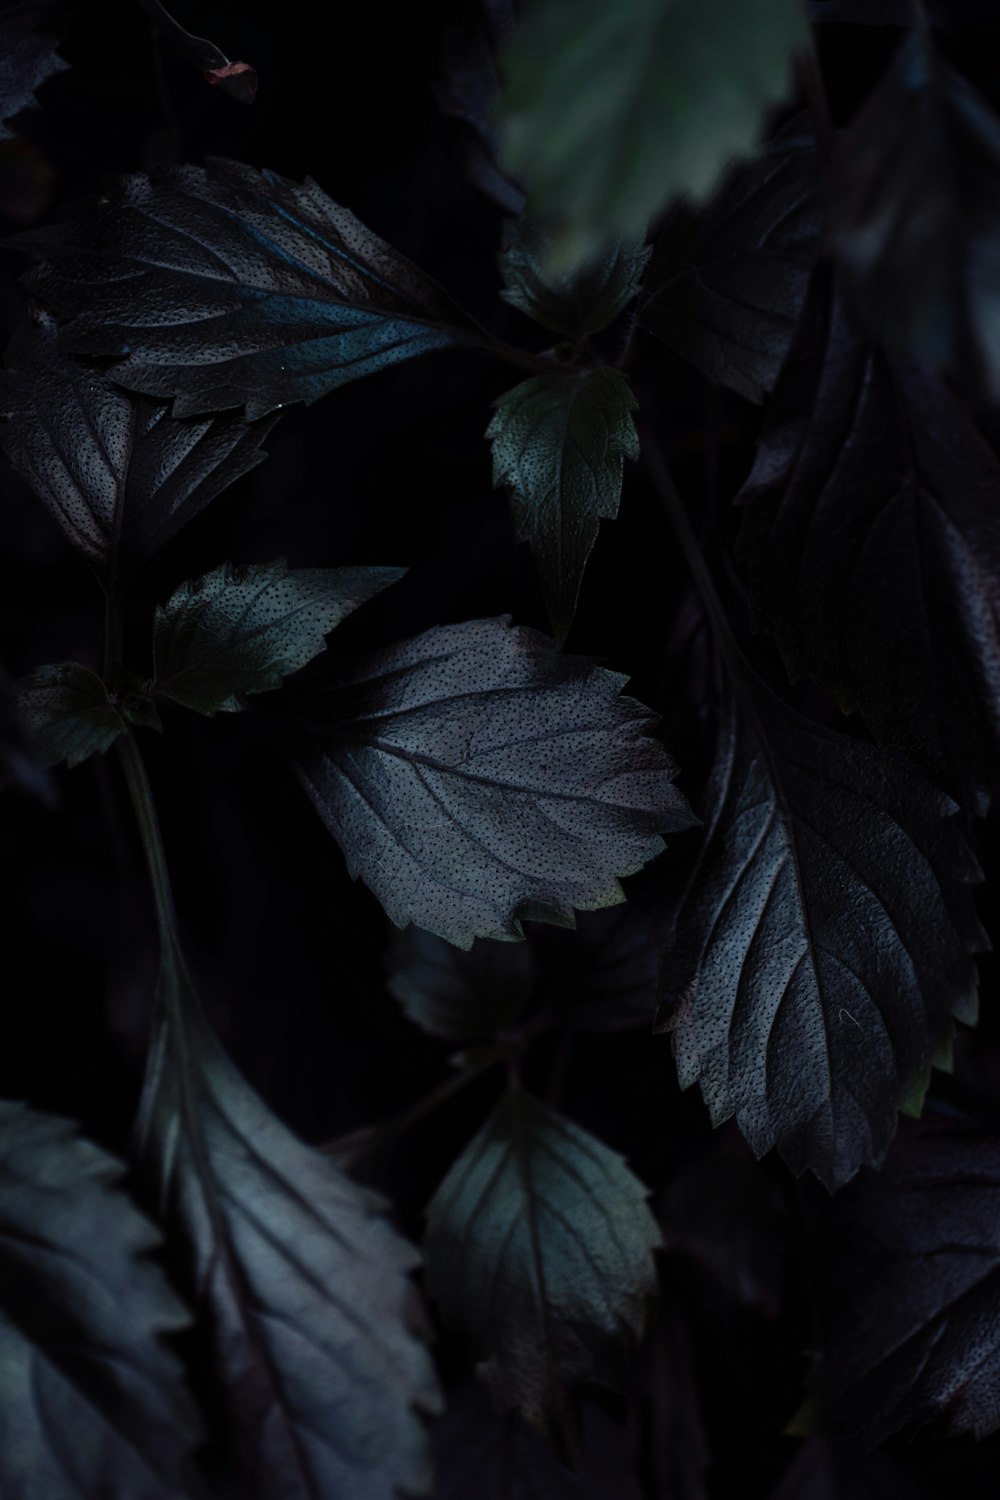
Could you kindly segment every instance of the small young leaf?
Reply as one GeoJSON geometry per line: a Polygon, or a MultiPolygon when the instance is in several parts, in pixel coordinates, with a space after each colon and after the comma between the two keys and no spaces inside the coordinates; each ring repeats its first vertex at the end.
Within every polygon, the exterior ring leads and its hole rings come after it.
{"type": "Polygon", "coordinates": [[[14,684],[18,711],[44,764],[51,766],[63,761],[71,768],[95,753],[103,753],[126,727],[117,706],[109,698],[105,684],[100,677],[79,663],[62,663],[44,666],[14,684]]]}
{"type": "Polygon", "coordinates": [[[63,335],[70,348],[87,354],[119,356],[114,379],[132,390],[174,399],[174,415],[184,416],[244,405],[251,420],[291,402],[310,402],[343,384],[417,355],[469,342],[470,329],[464,316],[430,279],[308,180],[302,185],[237,162],[212,159],[203,167],[177,166],[154,178],[131,175],[63,221],[19,237],[16,244],[43,262],[26,280],[69,323],[63,335]]]}
{"type": "Polygon", "coordinates": [[[500,1031],[516,1022],[530,999],[535,983],[535,969],[531,946],[478,939],[467,952],[425,930],[410,926],[395,936],[390,953],[389,989],[410,1019],[432,1034],[459,1042],[489,1041],[500,1031]]]}
{"type": "Polygon", "coordinates": [[[603,257],[574,275],[560,275],[551,270],[547,236],[522,219],[507,219],[504,225],[500,269],[504,284],[503,298],[542,326],[576,340],[607,327],[636,295],[651,252],[638,241],[624,241],[612,247],[603,257]]]}
{"type": "Polygon", "coordinates": [[[0,439],[17,471],[27,480],[77,551],[92,563],[107,588],[120,587],[132,572],[229,485],[264,459],[261,445],[274,421],[250,425],[237,417],[173,420],[163,404],[132,396],[116,388],[96,370],[66,359],[58,348],[56,324],[43,313],[34,324],[26,324],[12,342],[6,356],[7,371],[0,379],[0,410],[9,419],[0,425],[0,439]]]}
{"type": "Polygon", "coordinates": [[[43,31],[56,9],[50,0],[4,0],[0,13],[0,140],[7,139],[14,133],[5,124],[24,109],[37,104],[34,91],[50,77],[69,66],[56,52],[54,38],[43,31]]]}
{"type": "Polygon", "coordinates": [[[154,634],[155,692],[208,716],[223,711],[237,711],[244,707],[246,696],[279,688],[283,677],[292,674],[325,649],[325,636],[355,609],[403,575],[400,569],[385,568],[289,569],[284,559],[272,563],[242,566],[228,562],[203,577],[183,583],[164,606],[157,607],[154,634]]]}
{"type": "Polygon", "coordinates": [[[631,414],[637,404],[623,376],[607,366],[580,373],[536,377],[521,383],[500,397],[486,434],[492,443],[494,484],[509,488],[518,539],[531,544],[542,580],[548,612],[558,642],[563,643],[571,627],[586,562],[596,540],[601,519],[614,519],[618,513],[625,456],[635,461],[640,449],[631,414]]]}
{"type": "Polygon", "coordinates": [[[4,1496],[60,1500],[102,1496],[107,1500],[182,1500],[195,1492],[189,1456],[201,1438],[200,1426],[179,1365],[163,1340],[189,1321],[161,1270],[148,1258],[160,1237],[117,1186],[124,1169],[102,1150],[77,1136],[71,1123],[4,1101],[0,1105],[0,1484],[4,1496]]]}
{"type": "Polygon", "coordinates": [[[711,380],[726,385],[749,400],[760,402],[773,386],[791,342],[806,295],[811,269],[816,257],[820,228],[819,155],[807,127],[799,117],[752,157],[731,167],[713,197],[700,207],[683,200],[668,212],[657,237],[638,315],[640,325],[662,339],[711,380]]]}
{"type": "Polygon", "coordinates": [[[429,1205],[425,1246],[428,1288],[449,1322],[463,1330],[484,1362],[479,1371],[503,1406],[515,1406],[531,1423],[544,1428],[559,1406],[561,1382],[618,1384],[628,1348],[641,1336],[658,1285],[653,1256],[661,1241],[644,1189],[615,1152],[547,1106],[520,1091],[512,1089],[453,1166],[429,1205]]]}
{"type": "Polygon", "coordinates": [[[674,782],[676,767],[649,734],[654,721],[636,701],[620,696],[625,679],[579,658],[560,655],[544,635],[497,618],[438,628],[370,657],[310,701],[312,727],[294,754],[298,775],[321,817],[343,848],[352,877],[362,876],[398,927],[413,922],[468,948],[475,937],[520,938],[522,917],[571,924],[573,908],[593,909],[623,900],[617,877],[633,873],[662,849],[661,833],[690,827],[694,817],[674,782]]]}
{"type": "Polygon", "coordinates": [[[504,91],[501,97],[502,165],[527,187],[531,216],[554,235],[554,253],[562,270],[571,270],[604,253],[619,239],[643,238],[648,220],[681,194],[704,198],[733,154],[746,151],[759,131],[765,107],[781,100],[790,86],[793,52],[808,42],[807,20],[799,0],[760,0],[751,7],[739,0],[578,0],[533,0],[512,33],[503,58],[504,91]]]}

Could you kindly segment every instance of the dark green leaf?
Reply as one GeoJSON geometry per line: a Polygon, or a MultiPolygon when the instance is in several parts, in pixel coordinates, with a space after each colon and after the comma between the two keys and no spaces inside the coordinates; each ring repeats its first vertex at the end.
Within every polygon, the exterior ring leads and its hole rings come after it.
{"type": "Polygon", "coordinates": [[[504,284],[503,298],[545,328],[575,339],[601,331],[613,321],[637,293],[650,253],[639,241],[625,241],[612,247],[607,254],[574,275],[561,275],[552,271],[547,236],[523,220],[509,219],[504,224],[500,269],[504,284]]]}
{"type": "Polygon", "coordinates": [[[689,827],[693,816],[674,782],[675,766],[649,732],[655,723],[641,704],[620,695],[625,679],[580,658],[560,655],[544,635],[497,618],[438,628],[370,657],[308,703],[313,726],[295,754],[298,774],[322,819],[341,845],[353,877],[362,876],[399,927],[411,921],[467,948],[475,937],[520,938],[522,917],[570,924],[573,908],[593,909],[623,900],[617,877],[633,873],[663,848],[660,833],[689,827]]]}
{"type": "Polygon", "coordinates": [[[753,471],[739,497],[745,509],[740,547],[751,588],[755,622],[775,634],[792,677],[812,676],[836,690],[844,708],[858,708],[877,739],[914,755],[933,779],[971,806],[984,811],[1000,753],[1000,467],[969,414],[941,381],[912,362],[894,368],[859,336],[841,300],[821,276],[812,295],[800,338],[775,391],[753,471]]]}
{"type": "Polygon", "coordinates": [[[67,68],[68,64],[55,52],[55,40],[44,29],[52,19],[56,7],[48,0],[6,0],[0,11],[0,141],[13,135],[5,123],[26,108],[36,104],[35,90],[50,77],[67,68]]]}
{"type": "Polygon", "coordinates": [[[812,137],[803,121],[797,118],[754,156],[731,167],[712,199],[700,207],[683,201],[669,211],[658,234],[638,316],[639,322],[707,376],[753,401],[761,402],[774,384],[798,323],[818,245],[820,217],[819,157],[812,137]]]}
{"type": "Polygon", "coordinates": [[[283,558],[272,563],[241,566],[228,562],[207,575],[182,584],[165,605],[157,607],[154,634],[155,692],[206,715],[243,709],[247,695],[279,688],[283,677],[292,674],[325,649],[325,636],[355,609],[402,576],[402,570],[386,568],[289,569],[283,558]]]}
{"type": "Polygon", "coordinates": [[[467,952],[425,930],[410,926],[395,936],[391,949],[388,987],[410,1019],[434,1035],[461,1042],[488,1041],[518,1020],[529,1000],[535,983],[535,969],[531,948],[526,944],[514,944],[479,938],[467,952]]]}
{"type": "Polygon", "coordinates": [[[808,41],[807,21],[800,0],[760,0],[751,7],[739,0],[623,0],[610,6],[603,0],[532,0],[505,50],[500,118],[505,128],[501,164],[528,188],[531,216],[554,233],[555,254],[562,269],[572,269],[603,253],[619,239],[644,237],[647,221],[681,194],[702,197],[712,191],[729,158],[753,145],[766,107],[779,101],[790,88],[792,53],[808,41]]]}
{"type": "Polygon", "coordinates": [[[661,1240],[643,1188],[616,1153],[542,1103],[515,1089],[506,1095],[488,1122],[460,1156],[429,1204],[426,1246],[428,1288],[448,1320],[466,1334],[483,1362],[479,1371],[503,1406],[515,1406],[533,1424],[544,1427],[559,1408],[561,1382],[618,1383],[628,1350],[641,1337],[657,1284],[653,1254],[661,1240]]]}
{"type": "Polygon", "coordinates": [[[0,381],[0,409],[9,420],[0,425],[0,439],[15,467],[30,484],[75,548],[92,563],[107,586],[116,586],[227,487],[265,457],[260,446],[274,422],[250,425],[236,417],[179,421],[170,417],[163,404],[131,396],[117,389],[96,370],[65,359],[57,348],[55,323],[43,313],[34,325],[26,324],[7,350],[7,372],[0,381]]]}
{"type": "Polygon", "coordinates": [[[153,179],[139,174],[122,179],[103,199],[83,205],[71,218],[19,238],[19,245],[43,262],[27,279],[35,292],[69,322],[64,339],[77,352],[119,356],[114,378],[132,390],[173,399],[177,417],[243,405],[252,420],[290,402],[314,400],[340,385],[429,351],[469,342],[469,327],[460,311],[425,275],[308,180],[301,185],[237,162],[212,159],[203,168],[184,164],[153,179]]]}
{"type": "Polygon", "coordinates": [[[44,764],[51,766],[63,761],[72,768],[95,753],[103,753],[126,727],[117,705],[112,702],[102,679],[78,662],[45,665],[15,684],[17,710],[44,764]]]}
{"type": "Polygon", "coordinates": [[[537,377],[521,383],[500,398],[486,434],[492,443],[494,484],[509,488],[518,539],[531,544],[542,580],[548,612],[558,641],[562,644],[571,627],[586,562],[596,540],[601,519],[615,519],[619,510],[624,458],[637,459],[640,447],[631,414],[637,404],[624,378],[614,368],[602,367],[587,371],[537,377]]]}
{"type": "Polygon", "coordinates": [[[162,980],[163,1011],[151,1050],[136,1145],[165,1217],[187,1246],[190,1279],[199,1312],[209,1325],[214,1357],[213,1378],[226,1417],[220,1443],[234,1449],[241,1476],[240,1496],[260,1500],[394,1500],[402,1492],[419,1494],[427,1483],[426,1438],[415,1409],[436,1409],[436,1385],[426,1349],[416,1336],[420,1312],[409,1273],[418,1257],[386,1223],[382,1203],[344,1177],[327,1157],[301,1143],[270,1112],[234,1069],[207,1028],[182,962],[168,946],[162,980]]]}
{"type": "Polygon", "coordinates": [[[148,1257],[160,1242],[152,1225],[134,1208],[116,1183],[124,1169],[101,1149],[77,1137],[71,1123],[5,1101],[0,1104],[0,1490],[11,1500],[184,1500],[195,1491],[188,1457],[200,1438],[199,1424],[178,1363],[163,1340],[189,1321],[161,1271],[148,1257]]]}

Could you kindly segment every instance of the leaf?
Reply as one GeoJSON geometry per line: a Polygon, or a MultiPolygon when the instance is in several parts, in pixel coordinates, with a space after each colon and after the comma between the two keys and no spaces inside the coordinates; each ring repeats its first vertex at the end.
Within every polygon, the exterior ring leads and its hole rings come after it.
{"type": "Polygon", "coordinates": [[[536,227],[520,219],[508,219],[504,222],[502,248],[499,264],[504,284],[503,299],[544,327],[576,340],[607,328],[637,294],[651,251],[635,240],[624,241],[611,247],[605,256],[574,275],[561,275],[551,271],[548,239],[536,227]]]}
{"type": "Polygon", "coordinates": [[[152,1225],[134,1208],[117,1184],[124,1169],[104,1151],[78,1137],[71,1123],[3,1100],[0,1104],[0,1355],[2,1406],[0,1454],[0,1488],[14,1500],[78,1500],[85,1495],[110,1500],[182,1500],[193,1493],[189,1456],[200,1437],[199,1423],[178,1362],[163,1340],[189,1322],[161,1270],[148,1257],[160,1242],[152,1225]]]}
{"type": "Polygon", "coordinates": [[[771,1496],[771,1500],[874,1500],[930,1500],[931,1493],[912,1467],[904,1467],[884,1453],[867,1453],[855,1444],[842,1440],[829,1441],[811,1436],[803,1443],[771,1496]]]}
{"type": "Polygon", "coordinates": [[[117,706],[109,697],[106,686],[100,677],[78,662],[45,665],[15,684],[17,710],[43,763],[49,766],[65,761],[71,768],[96,753],[104,753],[126,727],[117,706]]]}
{"type": "Polygon", "coordinates": [[[624,458],[638,459],[639,444],[631,414],[637,404],[623,376],[607,366],[583,372],[534,377],[500,396],[486,434],[492,443],[494,485],[509,488],[518,540],[531,543],[542,582],[548,613],[560,645],[571,629],[586,561],[597,538],[600,520],[616,518],[621,494],[624,458]]]}
{"type": "Polygon", "coordinates": [[[415,1335],[419,1309],[408,1273],[418,1258],[387,1224],[381,1202],[349,1181],[322,1154],[303,1144],[282,1125],[236,1072],[208,1030],[181,959],[167,946],[160,990],[164,1007],[152,1045],[137,1134],[137,1150],[166,1219],[186,1244],[193,1295],[212,1337],[214,1382],[224,1413],[223,1440],[235,1450],[241,1477],[240,1495],[255,1500],[395,1500],[400,1491],[419,1494],[428,1482],[425,1434],[415,1411],[436,1409],[436,1385],[427,1352],[415,1335]]]}
{"type": "Polygon", "coordinates": [[[37,105],[35,91],[49,78],[66,69],[68,65],[55,51],[55,40],[44,31],[53,16],[54,6],[46,0],[5,0],[0,12],[0,140],[10,138],[14,133],[7,126],[7,122],[25,109],[37,105]]]}
{"type": "Polygon", "coordinates": [[[903,759],[804,720],[775,698],[741,661],[726,686],[717,756],[706,794],[704,843],[674,917],[674,941],[663,962],[667,1017],[682,1088],[698,1081],[714,1125],[733,1116],[757,1156],[775,1147],[796,1175],[810,1168],[831,1191],[850,1179],[862,1164],[880,1164],[895,1130],[897,1111],[919,1112],[933,1062],[948,1065],[954,1017],[972,1024],[977,1014],[976,970],[969,955],[983,945],[968,884],[980,877],[951,800],[923,780],[903,759]]]}
{"type": "Polygon", "coordinates": [[[237,162],[211,158],[205,166],[173,166],[154,179],[138,174],[122,178],[101,200],[90,201],[61,223],[18,237],[16,244],[43,262],[26,280],[39,297],[70,322],[63,335],[69,347],[84,354],[120,356],[113,377],[131,390],[173,399],[176,417],[244,405],[251,421],[293,401],[310,402],[341,385],[429,351],[468,343],[472,337],[466,318],[426,276],[308,180],[302,185],[237,162]]]}
{"type": "Polygon", "coordinates": [[[798,323],[817,251],[820,225],[819,156],[807,126],[799,116],[755,155],[730,167],[710,201],[699,206],[683,200],[669,211],[657,237],[638,315],[640,325],[662,339],[712,381],[726,385],[750,401],[761,402],[774,385],[798,323]]]}
{"type": "Polygon", "coordinates": [[[1000,746],[1000,467],[969,414],[940,380],[910,361],[894,368],[861,338],[841,298],[818,280],[799,339],[774,395],[752,473],[738,498],[745,510],[739,549],[750,581],[755,624],[774,633],[792,678],[811,676],[836,689],[843,708],[857,708],[879,741],[906,749],[936,781],[977,811],[985,811],[1000,746]]]}
{"type": "Polygon", "coordinates": [[[216,496],[265,457],[260,447],[274,421],[250,425],[235,417],[179,421],[170,417],[165,406],[120,391],[95,369],[64,359],[56,345],[56,324],[43,313],[34,325],[25,325],[7,351],[7,372],[0,380],[0,407],[9,420],[0,425],[0,439],[17,471],[26,479],[77,551],[90,561],[107,587],[115,589],[216,496]]]}
{"type": "Polygon", "coordinates": [[[520,187],[502,174],[496,163],[497,135],[495,104],[500,84],[496,49],[514,19],[514,0],[486,0],[481,18],[474,14],[469,23],[443,28],[441,48],[441,77],[433,84],[436,103],[444,115],[461,122],[465,129],[463,160],[467,180],[487,196],[506,214],[519,214],[524,206],[524,195],[520,187]]]}
{"type": "Polygon", "coordinates": [[[863,1177],[837,1206],[836,1239],[840,1260],[824,1292],[826,1333],[811,1381],[811,1393],[795,1427],[855,1434],[874,1444],[901,1428],[941,1417],[952,1431],[982,1436],[1000,1427],[1000,1246],[997,1195],[1000,1190],[1000,1143],[993,1132],[977,1137],[957,1131],[916,1140],[895,1148],[878,1178],[863,1177]]]}
{"type": "Polygon", "coordinates": [[[560,1404],[559,1383],[618,1383],[627,1349],[641,1337],[657,1284],[653,1254],[661,1240],[646,1202],[647,1192],[616,1153],[544,1104],[512,1089],[451,1169],[428,1207],[425,1247],[428,1287],[448,1321],[465,1333],[484,1362],[479,1371],[502,1406],[515,1406],[532,1424],[544,1428],[560,1404]]]}
{"type": "Polygon", "coordinates": [[[1000,123],[983,97],[937,55],[927,30],[918,26],[904,39],[890,67],[843,140],[830,208],[829,239],[869,329],[893,351],[908,349],[995,401],[1000,397],[1000,347],[994,335],[994,307],[1000,291],[1000,262],[995,247],[1000,228],[1000,123]]]}
{"type": "Polygon", "coordinates": [[[625,679],[579,658],[560,655],[542,634],[495,619],[437,628],[368,658],[308,704],[313,724],[295,747],[296,772],[322,819],[343,848],[352,877],[362,876],[398,927],[412,921],[467,949],[475,937],[520,938],[522,917],[570,924],[574,907],[589,910],[623,900],[617,876],[633,873],[663,848],[660,833],[689,827],[693,816],[673,781],[676,767],[649,734],[654,722],[636,701],[619,696],[625,679]]]}
{"type": "Polygon", "coordinates": [[[658,990],[660,941],[650,901],[632,885],[626,901],[614,907],[580,914],[574,930],[548,928],[532,931],[531,938],[541,969],[541,985],[546,1002],[556,1007],[561,1025],[584,1032],[608,1033],[643,1027],[650,1030],[655,1015],[658,990]]]}
{"type": "Polygon", "coordinates": [[[244,708],[246,696],[280,687],[282,678],[296,671],[326,648],[325,638],[348,614],[403,575],[403,570],[388,568],[289,569],[284,558],[271,563],[248,565],[226,563],[205,576],[183,583],[164,606],[157,606],[154,634],[155,692],[205,715],[244,708]]]}
{"type": "Polygon", "coordinates": [[[808,25],[799,0],[761,0],[751,8],[737,0],[626,0],[611,6],[600,0],[533,0],[508,42],[501,62],[505,86],[501,99],[502,166],[527,187],[530,215],[554,234],[554,257],[566,272],[602,255],[616,240],[644,237],[647,221],[680,195],[707,196],[733,154],[746,152],[760,128],[765,107],[777,103],[790,88],[792,53],[808,43],[808,25]]]}
{"type": "Polygon", "coordinates": [[[388,987],[410,1020],[433,1035],[462,1042],[487,1041],[517,1021],[530,999],[535,983],[533,955],[529,946],[478,939],[467,952],[425,930],[410,926],[395,935],[390,952],[388,987]]]}

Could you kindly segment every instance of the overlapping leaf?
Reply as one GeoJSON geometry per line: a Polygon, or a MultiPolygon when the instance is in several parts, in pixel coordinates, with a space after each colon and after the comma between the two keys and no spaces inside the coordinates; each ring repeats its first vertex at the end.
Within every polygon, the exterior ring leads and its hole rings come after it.
{"type": "Polygon", "coordinates": [[[508,219],[504,226],[500,269],[504,283],[503,298],[538,323],[573,340],[606,328],[636,295],[651,252],[635,239],[614,245],[604,256],[571,275],[561,275],[551,269],[547,236],[522,219],[508,219]]]}
{"type": "Polygon", "coordinates": [[[660,938],[657,928],[658,913],[653,910],[649,890],[639,893],[633,883],[627,901],[615,907],[580,914],[574,930],[547,928],[532,933],[547,1004],[555,1006],[561,1025],[586,1032],[613,1032],[652,1026],[658,991],[660,938]]]}
{"type": "Polygon", "coordinates": [[[560,1382],[617,1383],[627,1351],[642,1332],[657,1283],[653,1255],[661,1240],[643,1188],[616,1153],[547,1106],[519,1091],[510,1091],[454,1165],[430,1203],[425,1247],[429,1290],[449,1321],[465,1332],[483,1362],[479,1370],[502,1406],[516,1406],[532,1423],[544,1427],[560,1402],[560,1382]]]}
{"type": "Polygon", "coordinates": [[[162,1272],[149,1257],[160,1241],[152,1225],[131,1204],[116,1182],[125,1170],[102,1150],[77,1137],[69,1122],[4,1101],[0,1105],[0,1489],[14,1500],[79,1500],[83,1495],[113,1500],[188,1500],[195,1492],[189,1455],[201,1439],[199,1423],[178,1362],[163,1340],[189,1321],[162,1272]]]}
{"type": "Polygon", "coordinates": [[[730,387],[751,401],[762,401],[774,383],[792,341],[816,256],[820,227],[819,156],[806,124],[798,117],[753,157],[730,168],[711,200],[700,206],[684,200],[667,213],[656,241],[639,311],[640,324],[662,339],[710,379],[730,387]]]}
{"type": "Polygon", "coordinates": [[[70,347],[82,353],[119,356],[114,378],[132,390],[174,399],[174,415],[183,416],[240,406],[252,420],[290,402],[313,400],[345,383],[432,350],[452,347],[470,338],[465,317],[425,275],[308,180],[301,185],[236,162],[212,159],[203,167],[180,165],[156,177],[130,176],[62,222],[20,237],[19,244],[43,262],[27,279],[35,292],[69,322],[64,336],[70,347]]]}
{"type": "Polygon", "coordinates": [[[0,141],[13,135],[6,123],[24,109],[37,103],[34,91],[49,78],[69,66],[55,51],[56,41],[46,31],[56,9],[50,0],[3,0],[0,10],[0,141]]]}
{"type": "Polygon", "coordinates": [[[792,54],[808,40],[806,16],[797,0],[761,0],[751,8],[737,0],[624,0],[612,6],[602,0],[534,0],[513,32],[503,57],[504,90],[501,97],[502,164],[527,187],[532,217],[554,233],[557,258],[564,270],[580,266],[622,238],[643,238],[648,220],[681,194],[702,197],[714,189],[720,173],[733,154],[747,151],[760,129],[764,109],[782,98],[790,86],[792,54]]]}
{"type": "Polygon", "coordinates": [[[107,689],[101,678],[80,663],[60,663],[41,667],[15,685],[18,714],[44,764],[51,766],[63,761],[71,768],[95,753],[103,753],[126,727],[118,707],[109,697],[107,689]]]}
{"type": "Polygon", "coordinates": [[[969,414],[943,382],[910,361],[894,368],[860,337],[839,296],[831,295],[825,276],[817,282],[800,339],[775,392],[753,471],[738,499],[746,507],[740,547],[751,586],[755,622],[775,633],[792,677],[811,676],[836,689],[845,708],[857,708],[880,741],[903,748],[922,763],[931,777],[973,807],[984,809],[1000,747],[1000,467],[969,414]]]}
{"type": "Polygon", "coordinates": [[[278,688],[283,677],[295,672],[325,648],[325,638],[348,614],[400,577],[401,569],[360,567],[331,569],[289,569],[283,558],[273,563],[241,566],[229,562],[203,577],[185,582],[157,612],[154,632],[155,692],[206,715],[244,708],[246,696],[278,688]]]}
{"type": "Polygon", "coordinates": [[[295,753],[299,777],[322,819],[343,848],[352,877],[361,875],[399,927],[411,921],[467,948],[475,937],[516,938],[523,917],[568,924],[574,907],[591,910],[623,899],[618,877],[634,872],[663,848],[660,833],[689,827],[693,816],[674,782],[675,766],[649,734],[654,722],[640,704],[620,695],[625,679],[579,658],[560,655],[542,634],[495,619],[437,628],[367,659],[307,704],[313,725],[295,753]]]}
{"type": "Polygon", "coordinates": [[[622,485],[624,458],[637,459],[639,446],[631,414],[637,404],[624,378],[615,370],[605,366],[586,371],[531,378],[501,396],[486,434],[492,443],[494,484],[509,489],[518,539],[531,544],[541,577],[549,616],[558,641],[562,643],[571,628],[586,562],[597,538],[600,521],[617,517],[622,485]]]}
{"type": "Polygon", "coordinates": [[[388,987],[410,1019],[432,1034],[458,1042],[487,1041],[519,1018],[530,998],[535,985],[535,966],[531,946],[479,939],[466,951],[423,929],[411,926],[396,935],[391,948],[388,987]]]}

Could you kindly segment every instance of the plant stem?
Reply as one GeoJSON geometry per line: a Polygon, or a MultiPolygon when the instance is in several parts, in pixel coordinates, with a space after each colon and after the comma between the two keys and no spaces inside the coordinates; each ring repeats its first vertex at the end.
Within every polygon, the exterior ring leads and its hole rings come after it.
{"type": "Polygon", "coordinates": [[[103,680],[110,693],[114,690],[116,677],[122,660],[123,648],[123,622],[120,599],[117,593],[113,576],[105,588],[104,643],[103,680]]]}
{"type": "Polygon", "coordinates": [[[489,335],[484,334],[476,340],[479,347],[503,362],[538,375],[550,375],[564,372],[564,367],[558,364],[554,360],[508,344],[489,335]]]}

